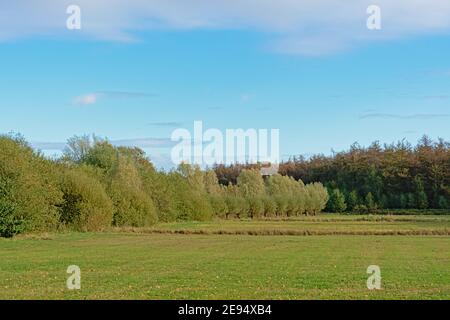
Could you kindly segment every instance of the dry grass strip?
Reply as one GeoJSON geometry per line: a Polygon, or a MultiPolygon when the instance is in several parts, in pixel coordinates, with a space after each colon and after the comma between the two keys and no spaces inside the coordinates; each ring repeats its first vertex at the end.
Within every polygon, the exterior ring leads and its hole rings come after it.
{"type": "Polygon", "coordinates": [[[116,232],[146,233],[149,234],[172,234],[195,235],[239,235],[262,236],[326,236],[339,235],[380,236],[450,236],[450,229],[439,229],[417,230],[382,230],[350,231],[316,230],[292,230],[274,229],[252,230],[226,230],[222,229],[214,230],[196,229],[198,230],[184,229],[174,229],[138,228],[128,227],[126,228],[113,228],[112,230],[116,232]]]}

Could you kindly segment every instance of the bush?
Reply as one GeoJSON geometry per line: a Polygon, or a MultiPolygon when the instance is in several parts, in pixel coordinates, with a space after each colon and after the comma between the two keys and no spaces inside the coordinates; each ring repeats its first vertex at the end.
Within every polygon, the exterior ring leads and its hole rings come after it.
{"type": "Polygon", "coordinates": [[[57,186],[57,178],[55,165],[38,154],[37,154],[19,137],[0,136],[0,228],[2,236],[12,236],[21,232],[30,231],[47,231],[54,230],[58,227],[59,217],[59,212],[57,207],[62,200],[62,195],[57,186]]]}
{"type": "Polygon", "coordinates": [[[157,222],[157,216],[155,207],[149,195],[144,192],[142,186],[142,182],[136,169],[129,159],[124,158],[120,158],[118,162],[112,170],[107,191],[113,203],[114,207],[113,223],[117,226],[131,226],[138,227],[151,226],[157,222]]]}
{"type": "Polygon", "coordinates": [[[233,195],[228,193],[225,197],[225,202],[227,207],[227,211],[226,218],[228,218],[231,216],[238,218],[244,218],[249,216],[249,205],[246,199],[242,197],[233,195]]]}
{"type": "Polygon", "coordinates": [[[5,195],[1,190],[2,194],[0,198],[0,237],[5,237],[9,238],[24,231],[25,229],[25,221],[14,215],[16,208],[15,204],[11,202],[5,197],[3,197],[5,195]]]}
{"type": "Polygon", "coordinates": [[[366,205],[362,204],[358,205],[356,205],[353,210],[355,212],[359,214],[365,214],[369,213],[369,210],[366,205]]]}
{"type": "Polygon", "coordinates": [[[174,172],[169,175],[169,184],[177,187],[173,191],[173,200],[175,216],[177,220],[193,220],[202,221],[210,219],[212,216],[212,209],[211,205],[206,197],[201,197],[195,190],[191,189],[186,179],[177,173],[174,172]]]}
{"type": "Polygon", "coordinates": [[[210,195],[210,201],[213,212],[215,216],[222,218],[226,218],[228,211],[227,205],[225,200],[223,196],[217,195],[210,195]]]}
{"type": "Polygon", "coordinates": [[[178,218],[176,199],[176,192],[175,187],[171,182],[169,176],[163,172],[158,172],[154,169],[152,164],[147,160],[142,160],[138,166],[142,180],[144,192],[150,196],[156,208],[159,221],[169,222],[174,221],[178,218]]]}
{"type": "Polygon", "coordinates": [[[113,217],[113,205],[104,188],[100,182],[86,173],[81,169],[68,169],[63,172],[61,182],[61,189],[63,193],[63,202],[60,207],[61,211],[61,222],[72,229],[80,231],[95,231],[100,230],[111,225],[113,217]]]}

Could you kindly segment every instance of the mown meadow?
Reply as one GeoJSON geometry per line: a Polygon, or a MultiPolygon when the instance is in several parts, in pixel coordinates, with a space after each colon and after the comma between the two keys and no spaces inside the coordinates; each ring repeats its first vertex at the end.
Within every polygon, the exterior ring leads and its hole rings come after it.
{"type": "Polygon", "coordinates": [[[256,220],[240,221],[163,223],[150,228],[110,230],[93,233],[56,233],[18,236],[12,239],[0,239],[0,298],[7,299],[450,299],[450,219],[440,217],[386,217],[382,219],[370,216],[346,217],[323,214],[320,218],[285,220],[256,220]],[[66,283],[68,276],[66,270],[69,265],[78,265],[81,270],[81,290],[67,290],[66,283]],[[369,290],[365,284],[369,276],[366,272],[368,265],[378,265],[381,270],[381,290],[369,290]],[[370,233],[377,230],[400,231],[426,230],[430,235],[376,235],[370,233]],[[285,230],[296,231],[309,230],[312,235],[289,235],[285,230]],[[446,236],[431,235],[433,231],[447,232],[446,236]],[[328,231],[323,235],[314,235],[314,231],[328,231]],[[338,233],[349,230],[349,235],[338,233]],[[168,229],[175,232],[160,232],[168,229]],[[213,231],[228,231],[228,234],[213,231]]]}
{"type": "Polygon", "coordinates": [[[141,149],[112,146],[108,141],[84,136],[70,139],[63,156],[52,160],[32,148],[21,136],[0,136],[0,299],[450,299],[450,277],[449,146],[442,141],[406,150],[402,146],[382,151],[372,148],[339,155],[332,159],[314,158],[308,161],[297,160],[283,164],[279,174],[262,177],[258,166],[217,166],[209,170],[186,164],[170,171],[157,170],[141,149]],[[366,284],[369,265],[379,265],[382,275],[381,290],[369,290],[366,284]],[[77,265],[81,271],[81,290],[69,290],[66,284],[68,266],[77,265]]]}

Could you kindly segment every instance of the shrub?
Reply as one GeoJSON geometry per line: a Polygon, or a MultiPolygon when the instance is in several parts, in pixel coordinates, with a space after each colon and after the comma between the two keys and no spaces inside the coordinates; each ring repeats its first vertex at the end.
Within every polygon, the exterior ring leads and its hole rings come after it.
{"type": "Polygon", "coordinates": [[[150,196],[155,206],[159,221],[169,222],[177,220],[177,216],[176,189],[175,191],[176,186],[172,184],[169,176],[163,172],[157,172],[148,159],[141,159],[138,164],[138,168],[142,181],[142,186],[145,193],[150,196]]]}
{"type": "Polygon", "coordinates": [[[107,191],[113,202],[114,208],[113,224],[119,226],[128,226],[141,227],[153,225],[157,222],[157,216],[155,207],[149,195],[144,192],[142,186],[142,182],[138,173],[135,167],[130,160],[122,157],[112,170],[107,191]]]}
{"type": "Polygon", "coordinates": [[[58,189],[56,174],[55,165],[49,161],[43,158],[40,154],[36,153],[19,137],[0,136],[0,227],[2,236],[11,236],[18,233],[28,231],[45,231],[54,230],[58,227],[59,217],[59,212],[57,206],[62,200],[62,195],[58,189]]]}
{"type": "Polygon", "coordinates": [[[82,231],[96,231],[111,225],[113,216],[113,205],[102,184],[97,180],[89,175],[81,169],[68,169],[63,172],[61,180],[61,189],[63,193],[63,201],[60,207],[61,211],[61,222],[66,225],[75,230],[82,231]]]}
{"type": "Polygon", "coordinates": [[[169,176],[169,184],[174,186],[174,200],[177,220],[194,220],[201,221],[210,220],[213,215],[213,211],[205,190],[200,187],[197,188],[193,187],[193,183],[188,180],[178,172],[172,172],[169,176]]]}
{"type": "Polygon", "coordinates": [[[246,199],[245,198],[228,193],[225,197],[225,202],[227,207],[227,211],[226,218],[233,216],[237,218],[244,218],[249,216],[249,205],[246,199]]]}
{"type": "Polygon", "coordinates": [[[25,230],[25,222],[14,214],[16,209],[16,205],[8,200],[7,196],[2,189],[0,199],[0,237],[6,237],[8,238],[20,233],[25,230]]]}
{"type": "Polygon", "coordinates": [[[369,213],[369,210],[366,205],[362,204],[360,204],[355,206],[353,211],[360,214],[364,214],[369,213]]]}
{"type": "Polygon", "coordinates": [[[226,202],[223,196],[217,195],[210,195],[210,197],[209,197],[211,205],[213,212],[217,217],[224,218],[227,216],[228,210],[226,202]]]}

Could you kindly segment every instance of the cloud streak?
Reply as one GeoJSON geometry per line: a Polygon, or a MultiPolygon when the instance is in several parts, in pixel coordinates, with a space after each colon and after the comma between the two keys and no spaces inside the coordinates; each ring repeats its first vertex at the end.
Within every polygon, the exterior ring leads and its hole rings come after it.
{"type": "Polygon", "coordinates": [[[73,100],[74,104],[83,106],[94,105],[102,99],[123,99],[140,98],[153,97],[156,95],[145,93],[136,92],[116,91],[98,91],[91,93],[85,94],[77,97],[73,100]]]}
{"type": "Polygon", "coordinates": [[[450,0],[378,0],[376,4],[381,7],[382,21],[382,31],[369,31],[366,27],[367,7],[373,4],[373,0],[304,0],[300,1],[286,0],[189,0],[95,0],[78,0],[82,15],[82,29],[75,33],[65,29],[66,9],[73,0],[17,0],[0,2],[0,41],[26,37],[47,35],[74,36],[111,41],[139,41],[138,33],[150,30],[186,30],[201,29],[250,30],[266,34],[270,40],[267,46],[281,53],[308,55],[321,55],[340,52],[373,42],[430,34],[450,34],[450,0]]]}
{"type": "Polygon", "coordinates": [[[183,123],[181,122],[151,122],[153,123],[148,123],[148,126],[161,127],[169,127],[173,128],[182,127],[183,125],[183,123]]]}
{"type": "Polygon", "coordinates": [[[398,114],[380,113],[369,113],[360,116],[359,119],[390,119],[411,120],[426,120],[437,119],[446,118],[450,117],[450,114],[420,114],[402,115],[398,114]]]}
{"type": "MultiPolygon", "coordinates": [[[[139,138],[135,139],[131,139],[115,140],[109,141],[112,145],[116,146],[131,147],[138,147],[143,149],[148,148],[169,148],[174,146],[176,142],[171,141],[171,139],[167,138],[139,138]]],[[[31,144],[33,148],[41,150],[54,151],[63,151],[67,144],[63,142],[32,142],[31,144]]]]}

